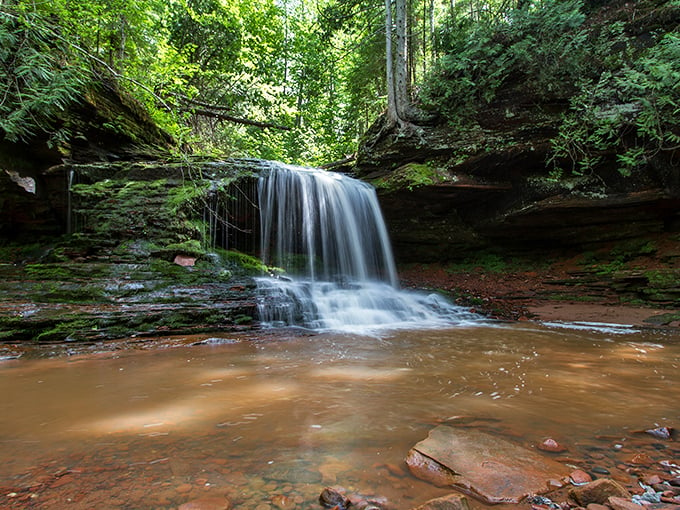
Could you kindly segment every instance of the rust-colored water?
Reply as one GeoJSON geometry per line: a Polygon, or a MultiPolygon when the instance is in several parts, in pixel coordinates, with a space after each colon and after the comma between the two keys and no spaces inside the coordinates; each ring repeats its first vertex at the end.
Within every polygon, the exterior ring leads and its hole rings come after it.
{"type": "Polygon", "coordinates": [[[407,475],[402,462],[409,448],[443,420],[458,426],[474,426],[531,448],[549,436],[567,445],[570,462],[614,468],[638,429],[680,425],[680,338],[676,335],[651,332],[624,335],[526,325],[399,332],[383,338],[323,335],[142,351],[109,352],[75,357],[0,361],[0,508],[175,508],[188,501],[208,496],[227,496],[237,509],[318,508],[317,497],[325,485],[343,486],[351,492],[384,496],[395,509],[408,509],[446,492],[407,475]]]}

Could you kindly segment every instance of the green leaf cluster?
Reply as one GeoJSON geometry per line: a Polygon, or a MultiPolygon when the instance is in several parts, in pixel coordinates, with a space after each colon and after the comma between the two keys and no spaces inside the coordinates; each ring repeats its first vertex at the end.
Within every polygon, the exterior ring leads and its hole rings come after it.
{"type": "Polygon", "coordinates": [[[0,138],[13,142],[28,139],[38,134],[47,133],[51,144],[57,145],[65,140],[68,134],[58,117],[69,105],[80,97],[89,79],[90,71],[86,66],[70,66],[73,56],[72,49],[63,39],[56,37],[52,28],[39,13],[21,9],[19,5],[14,8],[0,7],[0,138]]]}
{"type": "MultiPolygon", "coordinates": [[[[439,113],[453,125],[463,128],[475,127],[478,114],[488,107],[516,103],[519,96],[524,104],[564,110],[546,165],[552,176],[595,174],[603,164],[618,166],[619,172],[626,176],[660,156],[680,149],[680,33],[659,31],[642,34],[624,22],[603,23],[589,17],[589,6],[580,0],[544,0],[489,17],[483,22],[453,16],[440,29],[440,45],[445,54],[423,85],[421,97],[425,106],[439,113]]],[[[647,15],[667,20],[680,16],[677,2],[645,2],[638,6],[647,15]]]]}
{"type": "Polygon", "coordinates": [[[623,175],[629,175],[661,154],[680,150],[680,33],[672,32],[655,36],[653,43],[647,48],[636,51],[634,57],[621,62],[619,67],[602,73],[598,78],[581,82],[579,92],[572,97],[570,110],[565,116],[558,135],[553,141],[554,151],[553,161],[558,165],[561,160],[571,165],[570,170],[581,173],[593,171],[604,154],[615,154],[619,170],[623,175]]]}
{"type": "Polygon", "coordinates": [[[446,118],[455,123],[471,121],[478,110],[497,99],[501,90],[522,88],[525,96],[540,100],[563,97],[573,91],[573,76],[589,75],[602,58],[601,51],[593,52],[584,23],[586,18],[581,9],[581,2],[577,0],[548,0],[531,9],[514,9],[494,21],[472,23],[469,18],[453,19],[443,26],[440,41],[443,56],[435,69],[424,83],[421,96],[425,106],[438,111],[446,118]]]}

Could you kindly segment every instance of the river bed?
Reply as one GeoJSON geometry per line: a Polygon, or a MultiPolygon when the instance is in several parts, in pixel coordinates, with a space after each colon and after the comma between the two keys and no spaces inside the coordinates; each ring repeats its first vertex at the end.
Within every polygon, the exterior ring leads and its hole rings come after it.
{"type": "Polygon", "coordinates": [[[263,339],[225,335],[190,339],[201,344],[141,350],[106,351],[41,359],[11,359],[0,362],[0,508],[176,508],[193,499],[226,497],[238,509],[319,508],[318,495],[326,485],[343,487],[351,493],[384,498],[393,509],[409,509],[450,491],[432,486],[409,475],[403,461],[409,449],[439,423],[477,428],[532,449],[549,437],[568,447],[567,452],[547,455],[585,470],[605,469],[619,479],[632,476],[625,468],[630,456],[644,454],[655,464],[664,459],[678,460],[679,449],[674,442],[663,442],[638,431],[679,424],[680,338],[676,332],[644,331],[519,323],[394,332],[380,336],[324,334],[292,334],[263,339]]]}

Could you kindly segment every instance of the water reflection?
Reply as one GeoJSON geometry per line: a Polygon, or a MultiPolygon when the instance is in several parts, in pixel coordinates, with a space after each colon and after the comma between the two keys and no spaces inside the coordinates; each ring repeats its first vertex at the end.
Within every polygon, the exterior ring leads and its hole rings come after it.
{"type": "MultiPolygon", "coordinates": [[[[22,509],[28,500],[34,507],[55,508],[70,498],[70,506],[169,508],[207,494],[227,495],[240,508],[255,508],[279,494],[304,507],[313,505],[324,484],[336,484],[388,497],[395,508],[409,508],[446,492],[409,477],[402,469],[405,452],[439,422],[479,427],[530,446],[550,435],[568,444],[570,457],[583,458],[603,434],[622,438],[632,431],[657,425],[678,426],[680,415],[674,396],[679,382],[680,348],[677,336],[660,337],[652,332],[623,335],[599,332],[516,325],[402,332],[381,338],[334,335],[293,337],[274,342],[236,342],[142,352],[107,353],[67,359],[13,360],[0,363],[0,487],[18,496],[3,503],[22,509]],[[60,468],[68,474],[55,477],[60,468]]],[[[609,455],[611,444],[595,445],[609,455]]]]}

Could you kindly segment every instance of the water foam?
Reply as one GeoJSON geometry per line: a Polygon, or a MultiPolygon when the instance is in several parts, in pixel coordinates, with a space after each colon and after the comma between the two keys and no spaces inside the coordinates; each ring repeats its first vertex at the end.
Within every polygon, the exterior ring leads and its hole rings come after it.
{"type": "Polygon", "coordinates": [[[283,268],[287,277],[257,279],[259,294],[258,310],[263,324],[273,326],[299,326],[316,330],[363,332],[385,329],[441,326],[473,320],[475,316],[460,307],[451,304],[441,296],[399,289],[397,273],[387,232],[375,191],[370,185],[341,174],[286,165],[276,165],[260,177],[258,189],[261,220],[261,256],[267,265],[283,268]]]}

